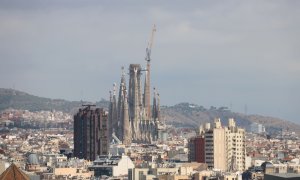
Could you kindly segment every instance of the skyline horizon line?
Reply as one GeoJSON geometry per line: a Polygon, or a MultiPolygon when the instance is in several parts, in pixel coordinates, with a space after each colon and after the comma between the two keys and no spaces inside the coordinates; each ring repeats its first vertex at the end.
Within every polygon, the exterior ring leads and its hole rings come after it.
{"type": "MultiPolygon", "coordinates": [[[[233,107],[235,107],[233,103],[229,103],[229,105],[207,105],[199,104],[194,102],[182,101],[183,102],[179,102],[171,104],[167,104],[159,105],[162,107],[167,106],[165,107],[170,107],[185,103],[187,103],[190,105],[197,105],[195,106],[206,108],[204,109],[209,110],[213,107],[219,109],[224,107],[231,111],[233,113],[241,114],[247,116],[255,116],[255,115],[259,116],[275,118],[280,120],[287,121],[298,124],[300,125],[300,123],[296,121],[291,120],[286,118],[280,117],[275,116],[266,114],[258,113],[248,113],[248,107],[250,107],[246,104],[242,105],[244,109],[246,105],[247,107],[247,114],[246,112],[242,112],[234,109],[233,107]],[[231,105],[232,107],[232,108],[230,107],[231,105]]],[[[4,87],[0,87],[0,89],[14,90],[17,91],[28,94],[28,95],[35,96],[40,98],[44,98],[54,100],[61,100],[71,102],[81,102],[79,101],[95,104],[98,102],[102,102],[104,101],[110,103],[109,99],[110,98],[106,99],[102,97],[98,100],[95,101],[91,100],[83,99],[79,100],[69,99],[61,97],[58,98],[54,97],[46,97],[42,95],[35,95],[35,94],[24,90],[18,89],[8,88],[4,87]]]]}

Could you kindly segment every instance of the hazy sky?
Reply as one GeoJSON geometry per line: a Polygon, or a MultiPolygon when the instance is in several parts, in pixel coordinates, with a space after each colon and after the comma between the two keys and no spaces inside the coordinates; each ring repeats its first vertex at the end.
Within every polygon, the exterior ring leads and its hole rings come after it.
{"type": "Polygon", "coordinates": [[[157,30],[152,51],[152,85],[156,86],[161,95],[161,104],[166,105],[173,105],[180,102],[192,102],[206,107],[215,106],[231,106],[233,111],[244,112],[246,104],[248,114],[258,114],[278,117],[300,123],[300,13],[299,9],[300,1],[198,1],[115,1],[35,0],[18,1],[2,0],[0,4],[0,77],[1,87],[19,89],[38,96],[71,100],[84,100],[97,101],[103,98],[108,99],[110,90],[114,82],[119,83],[122,64],[127,68],[130,63],[140,63],[144,65],[145,50],[154,22],[157,26],[157,30]]]}

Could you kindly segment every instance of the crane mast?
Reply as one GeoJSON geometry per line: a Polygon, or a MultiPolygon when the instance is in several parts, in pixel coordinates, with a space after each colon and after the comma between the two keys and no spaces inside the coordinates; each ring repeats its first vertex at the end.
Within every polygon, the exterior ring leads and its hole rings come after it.
{"type": "Polygon", "coordinates": [[[150,94],[150,74],[151,69],[150,65],[151,57],[151,51],[153,43],[154,35],[156,31],[156,27],[154,24],[151,34],[150,39],[148,43],[148,45],[146,49],[146,55],[145,59],[147,62],[146,72],[145,83],[144,92],[143,103],[145,110],[145,115],[148,120],[151,118],[151,107],[150,103],[151,99],[150,94]]]}
{"type": "Polygon", "coordinates": [[[156,26],[155,23],[152,29],[152,31],[149,42],[148,41],[148,45],[146,49],[146,56],[145,60],[148,62],[152,59],[150,58],[151,54],[151,51],[153,43],[154,37],[154,35],[156,31],[156,26]]]}

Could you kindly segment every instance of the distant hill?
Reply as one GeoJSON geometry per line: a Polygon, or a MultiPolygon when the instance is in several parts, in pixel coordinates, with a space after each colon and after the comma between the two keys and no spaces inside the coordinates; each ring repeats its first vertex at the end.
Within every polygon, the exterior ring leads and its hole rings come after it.
{"type": "MultiPolygon", "coordinates": [[[[60,99],[53,99],[40,97],[28,94],[28,93],[23,92],[11,89],[8,89],[0,88],[0,111],[2,111],[9,108],[18,109],[22,109],[31,111],[52,110],[57,110],[67,112],[72,112],[83,104],[86,104],[91,102],[73,101],[68,101],[60,99]]],[[[108,101],[103,100],[98,102],[95,104],[101,107],[108,107],[108,101]]]]}
{"type": "MultiPolygon", "coordinates": [[[[201,124],[205,122],[213,122],[214,118],[220,117],[223,125],[227,125],[228,118],[233,118],[237,121],[237,125],[247,129],[248,130],[252,122],[262,123],[266,128],[268,132],[277,131],[283,129],[289,129],[290,131],[294,131],[300,134],[300,125],[287,121],[282,120],[277,118],[258,115],[247,115],[239,113],[232,112],[226,107],[211,107],[207,109],[202,106],[197,105],[188,103],[182,103],[172,106],[162,106],[161,109],[162,116],[168,124],[172,124],[179,127],[192,127],[197,128],[201,124]]],[[[25,109],[30,111],[53,110],[53,109],[70,113],[74,113],[82,105],[90,102],[74,101],[68,101],[60,99],[53,99],[40,97],[36,96],[23,92],[11,89],[0,88],[0,111],[10,108],[17,109],[25,109]]],[[[109,102],[105,100],[102,100],[96,103],[97,106],[102,107],[106,109],[108,108],[109,102]]]]}
{"type": "Polygon", "coordinates": [[[275,131],[279,132],[278,131],[282,129],[296,132],[296,133],[300,134],[300,125],[292,122],[283,120],[278,118],[262,116],[260,115],[247,115],[239,113],[231,112],[227,107],[223,107],[217,108],[212,106],[208,109],[204,108],[203,106],[199,106],[194,104],[186,103],[182,103],[172,106],[163,106],[161,112],[163,117],[165,118],[166,122],[173,124],[177,126],[181,126],[198,128],[200,124],[207,122],[212,122],[216,118],[220,118],[223,125],[227,125],[228,118],[235,118],[237,125],[249,130],[251,123],[256,122],[264,125],[267,131],[271,133],[275,131]]]}

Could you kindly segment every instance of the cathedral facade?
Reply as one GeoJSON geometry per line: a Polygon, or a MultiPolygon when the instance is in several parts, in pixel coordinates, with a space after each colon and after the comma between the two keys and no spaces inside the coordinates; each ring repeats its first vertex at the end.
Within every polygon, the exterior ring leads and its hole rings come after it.
{"type": "Polygon", "coordinates": [[[122,74],[117,97],[117,86],[118,85],[114,84],[113,92],[110,92],[109,121],[109,135],[111,140],[116,136],[123,144],[128,145],[133,142],[136,143],[151,143],[158,140],[158,131],[159,123],[161,122],[160,117],[160,100],[159,95],[154,88],[153,97],[153,102],[151,107],[150,86],[150,61],[147,61],[147,69],[142,69],[141,64],[130,64],[129,69],[129,82],[127,88],[126,78],[126,74],[122,66],[122,74]],[[143,77],[141,76],[145,73],[144,85],[142,82],[143,77]]]}

